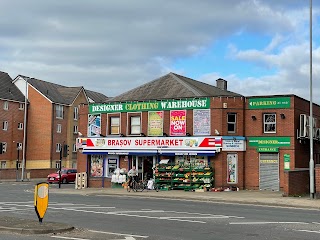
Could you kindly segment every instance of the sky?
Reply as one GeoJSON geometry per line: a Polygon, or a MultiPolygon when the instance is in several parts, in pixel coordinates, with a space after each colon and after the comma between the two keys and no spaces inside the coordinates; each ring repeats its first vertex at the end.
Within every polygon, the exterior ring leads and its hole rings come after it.
{"type": "MultiPolygon", "coordinates": [[[[14,79],[19,74],[66,86],[82,86],[87,89],[102,93],[109,97],[113,97],[172,72],[216,86],[216,79],[222,78],[228,81],[228,90],[247,96],[258,96],[292,94],[310,100],[310,0],[131,0],[70,0],[66,1],[48,0],[0,0],[0,71],[6,72],[14,79]]],[[[320,1],[314,0],[312,7],[312,82],[313,102],[320,104],[320,29],[319,25],[320,15],[320,1]]]]}

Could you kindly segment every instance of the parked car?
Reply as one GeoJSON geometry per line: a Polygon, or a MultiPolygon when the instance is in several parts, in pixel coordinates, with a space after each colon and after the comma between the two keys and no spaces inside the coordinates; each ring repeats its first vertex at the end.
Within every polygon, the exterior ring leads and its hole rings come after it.
{"type": "MultiPolygon", "coordinates": [[[[64,169],[61,169],[61,183],[64,183],[75,182],[76,175],[77,171],[77,169],[66,168],[62,168],[64,169]]],[[[57,172],[49,174],[47,177],[47,182],[50,183],[59,183],[59,169],[57,172]]]]}

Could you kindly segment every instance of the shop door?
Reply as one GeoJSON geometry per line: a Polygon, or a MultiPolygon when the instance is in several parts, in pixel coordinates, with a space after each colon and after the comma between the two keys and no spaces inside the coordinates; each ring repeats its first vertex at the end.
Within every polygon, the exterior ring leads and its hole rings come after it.
{"type": "Polygon", "coordinates": [[[259,156],[259,188],[260,190],[264,190],[279,191],[279,157],[278,153],[260,153],[259,156]]]}

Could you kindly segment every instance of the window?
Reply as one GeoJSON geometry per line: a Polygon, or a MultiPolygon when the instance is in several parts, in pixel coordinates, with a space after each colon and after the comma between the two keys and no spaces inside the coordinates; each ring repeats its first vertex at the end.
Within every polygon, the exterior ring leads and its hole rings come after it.
{"type": "Polygon", "coordinates": [[[1,161],[1,168],[6,168],[6,161],[1,161]]]}
{"type": "Polygon", "coordinates": [[[74,120],[78,120],[78,107],[74,107],[74,120]]]}
{"type": "Polygon", "coordinates": [[[73,152],[77,152],[76,144],[73,144],[73,152]]]}
{"type": "Polygon", "coordinates": [[[236,131],[236,113],[228,113],[227,118],[228,133],[235,133],[236,131]]]}
{"type": "Polygon", "coordinates": [[[17,148],[18,150],[22,150],[22,143],[17,142],[19,143],[17,143],[17,148]]]}
{"type": "Polygon", "coordinates": [[[6,142],[2,142],[3,146],[3,153],[7,152],[7,143],[6,142]]]}
{"type": "Polygon", "coordinates": [[[130,134],[139,134],[141,133],[140,122],[140,116],[133,116],[130,118],[131,122],[131,130],[130,134]]]}
{"type": "Polygon", "coordinates": [[[57,124],[57,133],[61,133],[62,131],[62,125],[61,124],[57,124]]]}
{"type": "Polygon", "coordinates": [[[56,152],[60,152],[61,150],[61,145],[62,144],[58,143],[56,145],[56,152]]]}
{"type": "Polygon", "coordinates": [[[264,133],[275,133],[276,131],[276,114],[274,113],[267,113],[263,115],[264,123],[264,133]]]}
{"type": "Polygon", "coordinates": [[[77,134],[78,132],[78,126],[76,125],[74,125],[74,133],[77,134]]]}
{"type": "Polygon", "coordinates": [[[59,105],[56,105],[56,118],[64,119],[63,118],[63,106],[59,105]]]}
{"type": "Polygon", "coordinates": [[[8,123],[9,122],[5,121],[3,123],[3,130],[7,131],[8,129],[8,123]]]}
{"type": "Polygon", "coordinates": [[[118,117],[111,117],[110,120],[110,130],[111,128],[110,134],[120,134],[120,118],[118,117]]]}
{"type": "Polygon", "coordinates": [[[24,108],[24,103],[19,103],[19,110],[23,110],[24,108]]]}
{"type": "Polygon", "coordinates": [[[4,110],[8,110],[9,109],[9,105],[8,101],[4,101],[4,105],[3,108],[4,110]]]}
{"type": "Polygon", "coordinates": [[[55,168],[60,169],[60,161],[56,161],[55,164],[55,168]]]}
{"type": "Polygon", "coordinates": [[[18,129],[21,130],[23,129],[23,123],[18,123],[18,129]]]}

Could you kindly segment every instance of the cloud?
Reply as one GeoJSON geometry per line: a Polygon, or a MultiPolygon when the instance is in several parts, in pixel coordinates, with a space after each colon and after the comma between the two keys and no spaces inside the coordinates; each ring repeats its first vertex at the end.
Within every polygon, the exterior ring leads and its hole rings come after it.
{"type": "MultiPolygon", "coordinates": [[[[214,42],[226,39],[237,34],[250,33],[255,35],[268,36],[273,40],[263,49],[243,49],[235,43],[229,46],[233,46],[234,59],[265,67],[278,68],[277,74],[255,78],[248,76],[244,78],[237,77],[237,73],[231,71],[224,77],[230,82],[229,86],[241,94],[250,93],[274,94],[280,89],[272,85],[281,84],[283,93],[293,87],[292,91],[299,93],[298,88],[302,85],[296,80],[291,83],[293,77],[307,77],[306,65],[308,61],[306,45],[308,12],[308,4],[298,0],[286,1],[230,0],[226,1],[220,0],[174,0],[170,1],[156,0],[141,0],[137,1],[127,0],[111,1],[93,0],[89,1],[79,0],[58,1],[50,0],[45,1],[39,0],[20,1],[16,0],[2,0],[0,4],[0,66],[0,70],[8,72],[12,77],[21,74],[69,86],[83,86],[88,89],[104,93],[108,96],[114,96],[175,70],[173,65],[177,59],[184,59],[206,51],[214,42]],[[253,93],[245,88],[250,81],[253,93]],[[271,83],[271,87],[265,87],[271,83]]],[[[314,3],[316,13],[320,4],[314,3]]],[[[198,72],[199,77],[207,72],[198,72]]],[[[220,71],[216,69],[214,75],[220,71]]]]}

